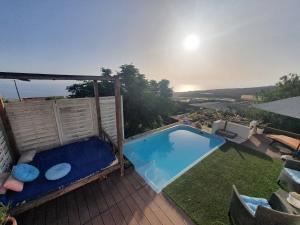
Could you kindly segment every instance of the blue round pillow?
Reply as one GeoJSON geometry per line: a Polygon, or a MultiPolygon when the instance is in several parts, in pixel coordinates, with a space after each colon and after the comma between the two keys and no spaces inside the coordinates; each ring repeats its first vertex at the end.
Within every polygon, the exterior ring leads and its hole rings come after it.
{"type": "Polygon", "coordinates": [[[35,167],[31,165],[22,163],[21,164],[17,164],[17,165],[13,167],[12,172],[12,176],[16,178],[18,180],[24,182],[30,182],[36,179],[39,175],[39,170],[35,167]]]}
{"type": "Polygon", "coordinates": [[[48,169],[45,174],[46,179],[49,180],[54,181],[52,180],[57,180],[67,175],[71,170],[71,165],[68,163],[60,163],[58,164],[57,164],[48,169]]]}

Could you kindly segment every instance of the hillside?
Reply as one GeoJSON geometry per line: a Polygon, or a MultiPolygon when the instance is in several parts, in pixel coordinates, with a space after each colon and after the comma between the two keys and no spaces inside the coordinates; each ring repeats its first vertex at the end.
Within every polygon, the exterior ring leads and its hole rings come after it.
{"type": "Polygon", "coordinates": [[[241,95],[254,95],[260,92],[261,91],[266,91],[270,90],[274,88],[274,86],[264,86],[262,87],[240,88],[239,88],[217,89],[196,91],[182,92],[175,92],[173,96],[173,97],[177,98],[180,97],[195,98],[199,97],[218,98],[227,98],[240,99],[241,95]]]}

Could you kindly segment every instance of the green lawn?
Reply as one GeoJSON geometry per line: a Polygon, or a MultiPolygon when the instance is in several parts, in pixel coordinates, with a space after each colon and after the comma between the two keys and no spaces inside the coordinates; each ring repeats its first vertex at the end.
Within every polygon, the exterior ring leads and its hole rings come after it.
{"type": "Polygon", "coordinates": [[[240,193],[253,196],[269,198],[273,192],[279,188],[276,181],[282,167],[282,162],[279,160],[275,160],[265,155],[235,144],[226,143],[218,150],[199,163],[163,190],[177,205],[185,211],[196,224],[207,225],[224,225],[230,224],[227,215],[232,187],[232,183],[236,185],[240,193]]]}

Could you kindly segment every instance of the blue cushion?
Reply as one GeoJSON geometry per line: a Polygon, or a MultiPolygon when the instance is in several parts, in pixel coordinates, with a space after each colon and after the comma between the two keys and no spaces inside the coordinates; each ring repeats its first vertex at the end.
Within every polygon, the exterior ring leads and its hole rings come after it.
{"type": "Polygon", "coordinates": [[[291,169],[289,168],[284,168],[285,170],[292,178],[296,183],[300,184],[300,171],[291,169]]]}
{"type": "Polygon", "coordinates": [[[68,163],[60,163],[53,166],[46,171],[45,176],[47,180],[57,180],[67,175],[71,170],[71,165],[68,163]]]}
{"type": "Polygon", "coordinates": [[[47,194],[67,186],[79,180],[87,177],[95,173],[103,170],[111,164],[116,158],[110,146],[102,140],[97,137],[93,137],[87,140],[76,142],[44,151],[38,152],[30,164],[33,165],[39,169],[41,175],[35,181],[26,183],[22,192],[8,192],[4,195],[0,195],[0,201],[4,204],[9,204],[13,207],[24,202],[27,202],[39,198],[47,194]],[[47,170],[55,164],[66,162],[71,164],[72,167],[70,173],[66,176],[60,179],[53,181],[47,180],[44,175],[47,170]]]}
{"type": "Polygon", "coordinates": [[[22,164],[17,164],[17,165],[13,167],[12,172],[13,177],[14,177],[18,180],[24,182],[30,182],[36,179],[39,175],[39,170],[35,167],[31,165],[27,164],[20,163],[22,164]]]}
{"type": "Polygon", "coordinates": [[[264,207],[272,209],[271,208],[271,207],[266,199],[262,198],[256,198],[243,195],[240,195],[242,199],[245,203],[249,209],[252,215],[255,215],[256,210],[259,205],[264,207]]]}

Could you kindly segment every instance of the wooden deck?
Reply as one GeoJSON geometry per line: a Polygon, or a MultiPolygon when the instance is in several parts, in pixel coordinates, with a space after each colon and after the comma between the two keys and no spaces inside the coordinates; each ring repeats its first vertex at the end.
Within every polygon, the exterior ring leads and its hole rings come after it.
{"type": "Polygon", "coordinates": [[[153,191],[133,169],[126,169],[124,177],[120,177],[118,173],[111,174],[107,179],[94,182],[72,192],[24,213],[17,217],[18,225],[79,225],[83,224],[90,225],[123,225],[127,224],[134,225],[156,225],[160,224],[173,225],[189,225],[193,224],[188,217],[161,193],[157,194],[153,191]]]}
{"type": "Polygon", "coordinates": [[[271,157],[272,158],[280,158],[281,156],[279,149],[277,149],[269,144],[273,141],[265,136],[265,135],[256,134],[252,136],[249,139],[243,143],[242,144],[242,145],[254,150],[261,152],[271,157]]]}

